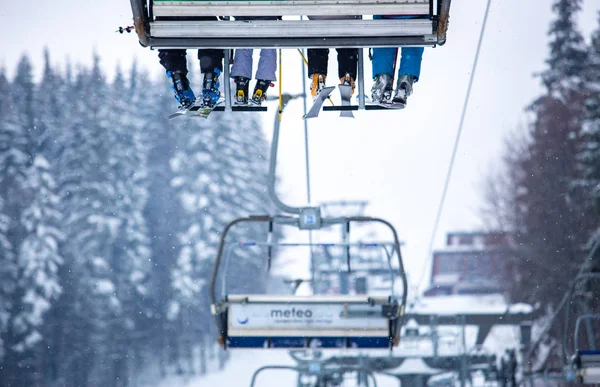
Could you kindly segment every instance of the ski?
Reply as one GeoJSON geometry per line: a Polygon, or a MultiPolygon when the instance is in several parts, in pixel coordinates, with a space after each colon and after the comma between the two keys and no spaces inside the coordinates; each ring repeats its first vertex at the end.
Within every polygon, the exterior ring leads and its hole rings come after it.
{"type": "Polygon", "coordinates": [[[197,107],[198,108],[194,107],[190,110],[195,112],[194,117],[201,117],[207,119],[212,112],[213,112],[215,108],[222,105],[223,101],[223,98],[213,105],[209,106],[205,105],[201,105],[197,107]]]}
{"type": "Polygon", "coordinates": [[[333,87],[326,87],[321,90],[317,96],[312,106],[305,116],[303,116],[303,119],[306,119],[318,117],[319,114],[325,101],[333,91],[336,88],[332,86],[333,87]]]}
{"type": "Polygon", "coordinates": [[[398,102],[388,101],[382,102],[384,101],[380,102],[373,102],[368,104],[368,106],[378,106],[387,109],[396,110],[400,110],[404,109],[406,105],[398,102]]]}
{"type": "MultiPolygon", "coordinates": [[[[351,106],[352,86],[348,85],[341,85],[337,86],[339,87],[341,98],[341,102],[342,106],[351,106]]],[[[352,111],[348,110],[342,110],[340,113],[340,117],[350,118],[354,118],[352,111]]]]}
{"type": "Polygon", "coordinates": [[[169,119],[186,115],[190,113],[194,113],[193,116],[208,118],[208,117],[216,107],[221,105],[223,101],[222,97],[217,103],[212,106],[208,106],[203,104],[203,100],[201,98],[197,98],[195,103],[188,107],[184,108],[180,106],[177,111],[169,116],[169,119]]]}
{"type": "Polygon", "coordinates": [[[383,103],[377,104],[387,109],[391,109],[400,110],[404,109],[406,105],[401,103],[395,103],[393,102],[389,103],[383,103]]]}
{"type": "Polygon", "coordinates": [[[181,116],[186,115],[197,103],[201,103],[202,102],[201,98],[197,98],[195,102],[191,105],[187,107],[178,106],[178,111],[170,115],[168,118],[171,119],[181,116]]]}

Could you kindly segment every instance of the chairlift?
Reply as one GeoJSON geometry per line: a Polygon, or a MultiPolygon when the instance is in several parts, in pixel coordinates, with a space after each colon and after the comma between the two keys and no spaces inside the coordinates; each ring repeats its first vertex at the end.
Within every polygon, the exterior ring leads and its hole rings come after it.
{"type": "Polygon", "coordinates": [[[568,380],[584,384],[596,384],[600,383],[600,351],[595,340],[596,334],[591,323],[593,321],[600,321],[600,314],[596,314],[585,312],[576,318],[573,334],[573,352],[569,343],[571,317],[574,300],[579,285],[584,284],[589,281],[600,280],[600,273],[586,273],[578,276],[573,283],[568,296],[566,314],[566,320],[563,339],[563,353],[569,364],[567,368],[566,375],[568,380]],[[586,332],[588,340],[587,348],[580,347],[579,337],[582,325],[585,325],[586,332]]]}
{"type": "MultiPolygon", "coordinates": [[[[243,248],[258,247],[266,249],[269,261],[273,248],[280,246],[308,246],[314,248],[333,246],[348,249],[366,245],[346,243],[336,244],[233,242],[226,240],[231,228],[236,225],[252,223],[269,223],[269,233],[273,232],[272,224],[299,225],[300,219],[293,217],[277,217],[263,216],[237,219],[227,225],[221,236],[210,284],[211,310],[215,317],[220,338],[219,343],[225,348],[292,348],[331,349],[335,348],[388,349],[399,344],[400,329],[407,299],[406,294],[406,276],[403,267],[398,238],[395,229],[387,222],[380,219],[363,217],[328,219],[321,219],[322,226],[360,222],[371,222],[384,224],[390,228],[394,237],[394,251],[399,263],[396,275],[403,282],[403,294],[397,298],[393,293],[388,296],[356,295],[323,295],[301,296],[296,295],[228,294],[226,273],[230,260],[228,256],[235,246],[243,248]],[[216,286],[219,279],[223,288],[221,298],[217,301],[216,286]]],[[[370,243],[369,247],[377,247],[376,243],[370,243]]]]}
{"type": "Polygon", "coordinates": [[[227,0],[130,0],[136,32],[142,45],[146,47],[177,49],[206,48],[257,48],[382,47],[427,46],[444,45],[446,38],[451,0],[227,0]],[[324,17],[333,18],[350,14],[362,15],[363,18],[344,20],[320,20],[324,17]],[[400,19],[372,19],[372,15],[391,15],[408,17],[400,19]],[[281,16],[283,20],[247,20],[249,17],[281,16]],[[319,20],[309,20],[300,16],[317,15],[319,20]],[[240,20],[235,17],[245,17],[240,20]]]}

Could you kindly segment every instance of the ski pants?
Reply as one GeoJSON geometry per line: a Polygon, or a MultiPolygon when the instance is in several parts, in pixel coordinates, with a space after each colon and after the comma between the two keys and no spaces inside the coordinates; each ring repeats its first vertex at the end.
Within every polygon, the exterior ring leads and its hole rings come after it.
{"type": "MultiPolygon", "coordinates": [[[[258,80],[276,81],[277,54],[275,49],[261,49],[260,53],[260,57],[257,70],[254,78],[258,80]]],[[[240,76],[252,79],[253,61],[253,49],[236,49],[230,76],[233,78],[240,76]]],[[[262,17],[236,17],[236,21],[255,20],[277,20],[281,17],[273,16],[264,16],[262,17]]]]}
{"type": "MultiPolygon", "coordinates": [[[[161,65],[169,72],[179,71],[187,75],[187,52],[183,49],[159,49],[159,57],[161,65]]],[[[222,72],[223,66],[224,51],[217,49],[202,49],[198,51],[198,58],[200,62],[201,73],[211,72],[217,69],[222,72]]]]}
{"type": "MultiPolygon", "coordinates": [[[[159,49],[159,57],[161,65],[169,72],[179,71],[185,74],[188,72],[187,67],[186,50],[182,49],[159,49]]],[[[223,66],[224,51],[217,49],[200,49],[198,52],[198,58],[200,62],[201,73],[211,72],[217,69],[222,72],[223,66]]],[[[216,18],[210,17],[206,17],[201,20],[219,20],[216,18]]]]}
{"type": "MultiPolygon", "coordinates": [[[[421,70],[422,56],[424,51],[424,47],[401,47],[401,57],[400,66],[398,70],[398,76],[405,75],[411,75],[415,77],[417,82],[419,78],[421,70]]],[[[384,73],[394,77],[394,67],[396,63],[397,53],[398,48],[390,47],[373,49],[372,64],[372,70],[373,78],[378,75],[384,73]]],[[[376,15],[373,19],[379,19],[384,17],[376,15]]]]}
{"type": "MultiPolygon", "coordinates": [[[[338,77],[341,78],[348,74],[354,79],[356,80],[358,60],[358,49],[354,48],[337,48],[338,70],[338,77]]],[[[308,74],[311,78],[315,73],[327,75],[329,53],[329,49],[308,49],[308,74]]],[[[358,16],[325,17],[309,16],[309,19],[313,20],[348,19],[354,19],[358,16]]]]}
{"type": "MultiPolygon", "coordinates": [[[[276,81],[277,54],[275,49],[260,49],[260,57],[257,70],[254,78],[258,80],[276,81]]],[[[233,78],[240,76],[252,79],[253,61],[253,49],[236,49],[230,76],[233,78]]]]}

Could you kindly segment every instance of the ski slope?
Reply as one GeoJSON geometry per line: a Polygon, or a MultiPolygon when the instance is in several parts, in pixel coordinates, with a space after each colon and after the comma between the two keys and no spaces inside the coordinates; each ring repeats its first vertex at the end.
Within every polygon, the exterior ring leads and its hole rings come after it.
{"type": "MultiPolygon", "coordinates": [[[[227,387],[232,387],[249,386],[254,372],[259,368],[265,365],[287,365],[291,366],[295,365],[293,359],[288,355],[286,350],[237,350],[232,352],[231,358],[226,368],[222,371],[218,371],[212,372],[205,376],[186,380],[186,379],[178,377],[171,377],[155,385],[148,385],[144,387],[206,387],[210,386],[227,387]]],[[[262,372],[257,379],[255,387],[276,387],[295,386],[297,381],[297,375],[295,372],[286,370],[270,370],[262,372]]],[[[385,376],[377,376],[377,382],[379,387],[398,387],[399,383],[393,378],[385,376]]]]}

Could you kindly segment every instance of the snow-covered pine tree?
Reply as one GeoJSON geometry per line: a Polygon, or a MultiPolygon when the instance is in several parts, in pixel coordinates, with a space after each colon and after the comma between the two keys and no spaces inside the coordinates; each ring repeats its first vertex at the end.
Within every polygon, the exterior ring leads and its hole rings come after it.
{"type": "Polygon", "coordinates": [[[170,362],[170,355],[175,344],[178,331],[170,318],[170,304],[173,294],[171,276],[180,248],[176,233],[183,215],[171,183],[172,174],[169,162],[176,150],[181,122],[167,119],[174,107],[174,99],[166,79],[162,78],[157,82],[151,82],[146,75],[137,79],[136,85],[131,86],[140,94],[136,108],[137,114],[143,116],[145,142],[148,144],[148,155],[147,159],[149,196],[144,212],[151,238],[151,249],[153,254],[152,265],[148,285],[150,292],[148,299],[152,304],[153,315],[148,323],[153,333],[153,341],[148,343],[154,347],[150,354],[157,357],[158,365],[157,370],[163,378],[168,372],[167,366],[170,362]]]}
{"type": "MultiPolygon", "coordinates": [[[[590,203],[589,211],[596,214],[596,219],[600,219],[600,11],[598,14],[598,28],[593,32],[589,52],[589,63],[586,70],[586,86],[589,92],[586,101],[586,106],[587,112],[585,123],[585,146],[581,155],[581,159],[583,167],[583,179],[588,195],[587,199],[590,203]]],[[[597,230],[596,237],[600,237],[600,221],[596,221],[597,230]]]]}
{"type": "Polygon", "coordinates": [[[29,58],[24,56],[18,64],[15,77],[10,85],[11,110],[3,119],[4,135],[9,145],[1,155],[0,194],[9,223],[6,235],[13,250],[10,255],[14,258],[14,282],[3,285],[12,288],[10,296],[2,301],[9,305],[7,327],[3,338],[6,353],[1,370],[1,380],[3,384],[11,385],[18,381],[27,384],[33,384],[32,375],[24,371],[32,366],[33,354],[33,347],[38,343],[41,336],[35,329],[41,325],[41,316],[47,309],[47,301],[35,297],[34,285],[28,280],[32,274],[30,258],[34,260],[38,257],[29,257],[21,253],[23,240],[28,236],[29,229],[22,223],[25,210],[31,205],[35,192],[35,186],[32,190],[29,172],[35,157],[36,147],[35,140],[38,134],[35,124],[34,109],[34,87],[31,64],[29,58]]]}
{"type": "MultiPolygon", "coordinates": [[[[8,199],[5,191],[10,183],[7,179],[11,179],[14,172],[13,159],[12,153],[18,153],[18,150],[13,149],[13,141],[17,135],[15,128],[8,120],[12,104],[9,82],[3,66],[0,70],[0,117],[4,117],[0,121],[0,364],[4,364],[5,354],[6,356],[5,340],[11,313],[12,300],[17,276],[17,269],[15,261],[15,252],[9,236],[12,221],[7,208],[8,199]]],[[[0,381],[6,380],[5,372],[0,371],[0,381]]]]}
{"type": "MultiPolygon", "coordinates": [[[[113,140],[108,144],[109,152],[106,162],[114,191],[104,209],[114,218],[116,230],[110,242],[112,247],[109,253],[110,278],[119,304],[114,317],[110,322],[113,376],[123,380],[127,378],[128,368],[134,365],[127,362],[132,357],[136,342],[135,338],[148,332],[139,332],[138,319],[150,313],[145,301],[148,291],[146,283],[149,275],[151,254],[147,226],[143,214],[148,195],[147,182],[146,147],[142,140],[142,133],[145,129],[138,110],[141,95],[129,86],[120,69],[118,68],[106,102],[109,107],[110,125],[106,128],[111,134],[106,136],[106,140],[113,140]]],[[[135,67],[131,77],[137,77],[135,67]]],[[[135,83],[136,79],[129,81],[135,83]]]]}
{"type": "Polygon", "coordinates": [[[548,92],[535,101],[530,108],[534,116],[529,132],[529,140],[524,153],[513,159],[516,163],[507,168],[521,170],[513,190],[514,194],[516,243],[519,247],[519,256],[515,268],[526,280],[513,286],[521,294],[513,294],[516,298],[531,301],[538,300],[551,305],[561,298],[584,256],[584,244],[589,236],[589,216],[584,209],[583,193],[573,185],[580,175],[577,158],[582,146],[582,127],[584,115],[583,71],[586,67],[587,50],[574,22],[576,14],[580,7],[581,0],[555,0],[553,8],[556,13],[556,20],[552,22],[550,30],[550,56],[547,61],[549,68],[541,75],[548,92]]]}
{"type": "Polygon", "coordinates": [[[586,69],[588,50],[585,41],[576,24],[576,16],[581,10],[582,0],[554,0],[552,8],[557,17],[551,24],[549,32],[550,41],[549,46],[550,50],[549,57],[546,61],[548,68],[542,73],[542,80],[550,96],[560,99],[567,103],[575,94],[579,94],[583,91],[584,75],[586,69]]]}
{"type": "MultiPolygon", "coordinates": [[[[195,121],[182,122],[178,136],[182,140],[171,160],[173,176],[171,183],[176,191],[176,197],[184,212],[178,235],[181,247],[172,276],[174,292],[172,303],[173,316],[179,319],[182,326],[189,326],[189,321],[209,319],[207,286],[215,256],[220,234],[225,225],[236,218],[253,214],[271,214],[273,210],[267,195],[267,145],[262,133],[259,118],[253,115],[243,115],[216,113],[210,120],[199,123],[195,121]]],[[[267,272],[264,251],[250,250],[235,250],[230,259],[228,275],[228,292],[261,292],[267,272]]],[[[267,225],[256,226],[240,227],[230,234],[230,240],[266,240],[267,225]]],[[[212,333],[213,329],[211,325],[197,334],[206,335],[212,333]]],[[[208,341],[213,342],[214,336],[208,341]]]]}
{"type": "Polygon", "coordinates": [[[69,375],[71,384],[82,385],[90,384],[107,385],[107,380],[113,380],[109,374],[112,351],[110,327],[121,307],[112,278],[111,260],[113,247],[119,231],[120,221],[112,205],[117,199],[117,191],[113,183],[115,169],[110,165],[111,147],[115,144],[114,133],[111,129],[109,88],[99,66],[99,59],[96,55],[92,71],[81,69],[65,95],[69,99],[63,102],[71,107],[69,121],[59,140],[62,148],[56,163],[56,173],[59,189],[59,194],[64,215],[63,227],[65,238],[63,253],[65,264],[63,283],[65,288],[58,307],[64,317],[61,331],[63,356],[71,359],[59,365],[59,375],[69,375]]]}

